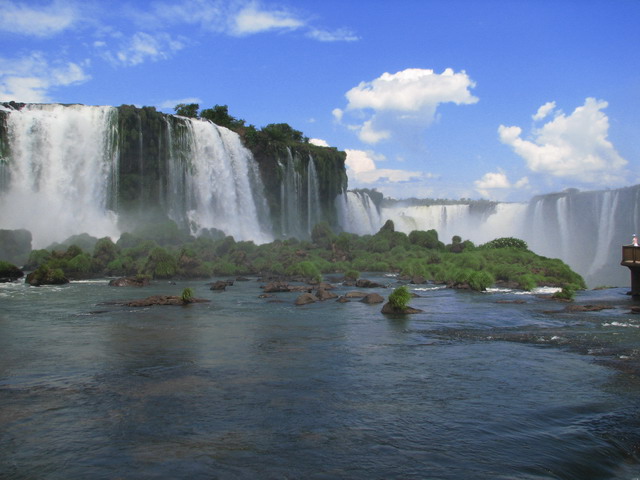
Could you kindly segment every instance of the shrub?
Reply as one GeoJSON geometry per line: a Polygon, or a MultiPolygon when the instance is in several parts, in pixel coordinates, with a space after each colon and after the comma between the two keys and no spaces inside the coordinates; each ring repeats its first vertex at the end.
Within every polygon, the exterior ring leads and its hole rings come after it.
{"type": "Polygon", "coordinates": [[[388,300],[392,307],[397,310],[402,310],[406,309],[411,298],[411,295],[408,289],[404,284],[394,290],[389,296],[388,300]]]}
{"type": "Polygon", "coordinates": [[[537,282],[534,275],[528,274],[517,276],[515,281],[516,281],[521,289],[526,291],[530,291],[537,287],[537,282]]]}
{"type": "Polygon", "coordinates": [[[182,301],[186,304],[191,302],[193,300],[194,294],[193,289],[189,287],[188,287],[183,290],[181,297],[182,301]]]}
{"type": "Polygon", "coordinates": [[[485,271],[474,271],[469,275],[468,282],[469,286],[474,290],[479,291],[484,291],[495,283],[495,280],[491,274],[485,271]]]}
{"type": "Polygon", "coordinates": [[[161,247],[155,247],[149,254],[145,266],[145,272],[149,274],[154,278],[170,278],[176,274],[177,268],[177,262],[173,255],[171,255],[168,251],[161,247]]]}
{"type": "Polygon", "coordinates": [[[573,300],[575,296],[576,290],[575,285],[566,285],[562,287],[562,290],[557,292],[552,295],[552,298],[556,299],[565,300],[573,300]]]}
{"type": "Polygon", "coordinates": [[[481,247],[490,249],[501,248],[511,248],[521,250],[528,250],[528,246],[526,242],[520,239],[512,237],[504,237],[496,239],[486,243],[481,247]]]}
{"type": "Polygon", "coordinates": [[[358,279],[360,277],[360,273],[358,271],[350,269],[351,270],[347,270],[344,274],[345,279],[354,281],[358,279]]]}

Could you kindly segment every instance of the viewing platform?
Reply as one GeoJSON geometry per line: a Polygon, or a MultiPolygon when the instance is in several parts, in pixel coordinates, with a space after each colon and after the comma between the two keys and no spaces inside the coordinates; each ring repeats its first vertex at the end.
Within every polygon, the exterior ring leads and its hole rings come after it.
{"type": "Polygon", "coordinates": [[[631,290],[630,294],[635,297],[640,297],[640,246],[626,245],[622,247],[622,258],[621,265],[629,268],[631,272],[631,290]]]}

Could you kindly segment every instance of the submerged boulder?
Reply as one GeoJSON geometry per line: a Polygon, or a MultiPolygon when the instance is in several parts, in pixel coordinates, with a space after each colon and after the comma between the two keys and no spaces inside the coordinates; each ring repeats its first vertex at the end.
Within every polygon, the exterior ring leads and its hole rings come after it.
{"type": "Polygon", "coordinates": [[[417,309],[410,307],[406,307],[402,309],[397,308],[393,306],[390,302],[384,304],[381,310],[381,313],[386,314],[400,314],[402,315],[407,314],[411,314],[422,313],[424,310],[417,309]]]}
{"type": "Polygon", "coordinates": [[[376,293],[372,293],[367,295],[360,300],[362,303],[371,304],[377,304],[382,303],[384,302],[384,298],[380,295],[376,293]]]}
{"type": "Polygon", "coordinates": [[[295,302],[295,305],[306,305],[308,304],[317,302],[319,299],[314,295],[310,293],[304,293],[299,296],[298,297],[295,302]]]}
{"type": "Polygon", "coordinates": [[[358,279],[355,284],[356,287],[361,288],[384,288],[384,285],[372,281],[367,279],[358,279]]]}
{"type": "Polygon", "coordinates": [[[141,276],[142,277],[122,277],[115,279],[111,280],[108,285],[115,287],[126,287],[130,286],[135,287],[140,287],[149,286],[150,282],[149,278],[141,276]]]}
{"type": "Polygon", "coordinates": [[[181,296],[174,296],[156,295],[142,299],[124,302],[123,305],[131,307],[142,307],[158,305],[187,305],[191,303],[201,303],[210,302],[207,299],[191,298],[186,302],[181,296]]]}
{"type": "Polygon", "coordinates": [[[326,289],[322,288],[318,288],[315,295],[321,301],[322,301],[339,297],[335,293],[327,291],[326,289]]]}

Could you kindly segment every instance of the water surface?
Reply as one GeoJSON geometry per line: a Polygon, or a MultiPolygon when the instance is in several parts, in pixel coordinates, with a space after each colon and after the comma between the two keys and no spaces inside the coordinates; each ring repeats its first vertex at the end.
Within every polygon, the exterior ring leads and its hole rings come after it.
{"type": "MultiPolygon", "coordinates": [[[[259,281],[237,282],[225,292],[211,292],[205,282],[156,283],[148,288],[112,288],[104,280],[36,288],[17,283],[0,285],[0,477],[12,479],[266,478],[441,479],[478,478],[505,479],[640,479],[639,451],[640,439],[638,367],[640,319],[628,313],[632,302],[622,289],[582,292],[576,302],[608,304],[615,308],[598,312],[566,313],[562,304],[517,292],[498,290],[483,294],[430,287],[414,290],[421,296],[410,303],[425,313],[393,319],[380,314],[380,305],[328,301],[297,308],[293,303],[297,294],[277,294],[272,298],[260,298],[259,281]],[[186,285],[211,302],[180,307],[132,308],[109,303],[160,294],[179,295],[186,285]]],[[[338,285],[337,294],[349,290],[338,285]]],[[[390,289],[377,289],[385,297],[390,289]]]]}

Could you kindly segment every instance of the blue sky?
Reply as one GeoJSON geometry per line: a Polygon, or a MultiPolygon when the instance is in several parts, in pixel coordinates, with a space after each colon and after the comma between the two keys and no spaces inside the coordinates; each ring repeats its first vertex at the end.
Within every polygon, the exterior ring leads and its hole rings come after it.
{"type": "Polygon", "coordinates": [[[349,186],[375,188],[392,197],[483,198],[506,201],[525,201],[535,195],[571,188],[594,190],[640,184],[640,54],[640,1],[636,0],[508,0],[283,1],[219,0],[135,1],[34,1],[0,0],[0,101],[80,103],[91,105],[149,105],[171,114],[176,103],[199,103],[202,108],[228,104],[230,114],[260,128],[269,123],[288,123],[318,143],[348,151],[349,186]]]}

